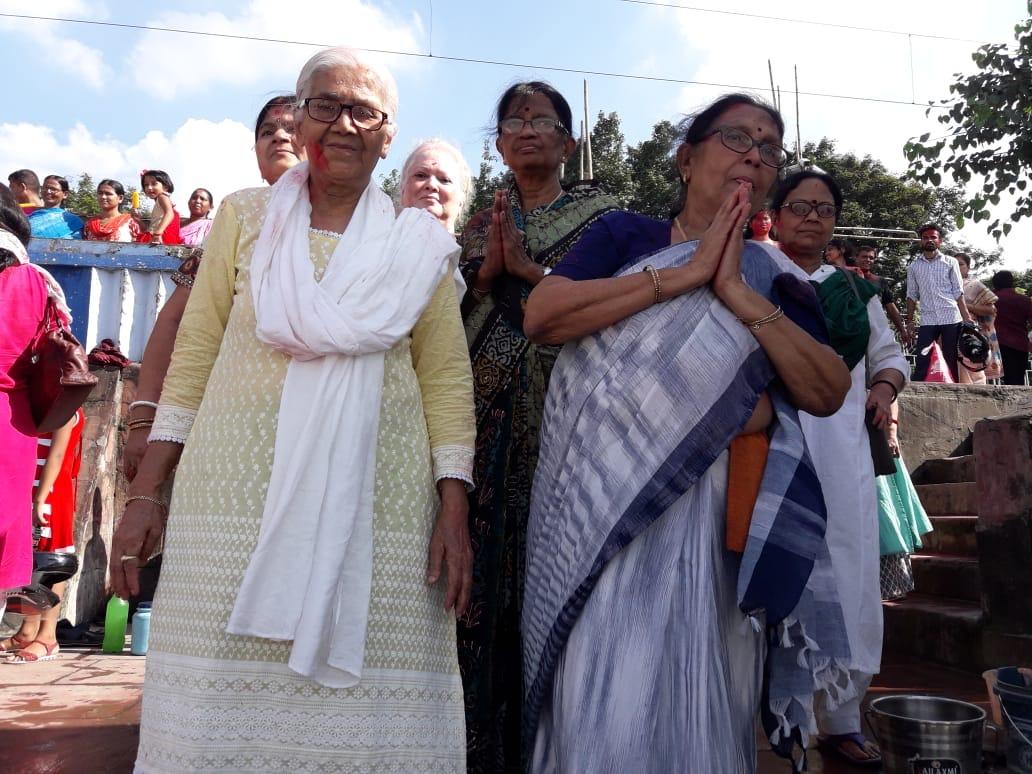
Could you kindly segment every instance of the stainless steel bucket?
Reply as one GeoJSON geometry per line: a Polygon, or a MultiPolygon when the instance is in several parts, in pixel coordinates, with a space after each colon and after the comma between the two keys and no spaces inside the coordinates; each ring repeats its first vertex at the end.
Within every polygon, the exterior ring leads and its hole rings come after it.
{"type": "Polygon", "coordinates": [[[986,713],[976,705],[947,698],[912,695],[893,695],[872,700],[866,715],[881,749],[883,770],[887,774],[982,774],[982,740],[986,713]]]}

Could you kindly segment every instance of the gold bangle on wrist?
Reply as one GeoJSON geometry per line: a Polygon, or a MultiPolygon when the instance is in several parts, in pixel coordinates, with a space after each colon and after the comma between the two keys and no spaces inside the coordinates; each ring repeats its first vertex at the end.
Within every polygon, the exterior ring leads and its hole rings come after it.
{"type": "Polygon", "coordinates": [[[131,502],[139,500],[149,502],[158,505],[167,517],[168,513],[168,505],[160,499],[145,495],[134,495],[127,498],[125,502],[127,507],[131,502]]]}
{"type": "Polygon", "coordinates": [[[659,304],[662,300],[662,286],[658,271],[652,265],[645,265],[642,270],[650,275],[653,284],[654,292],[654,297],[653,304],[659,304]]]}
{"type": "Polygon", "coordinates": [[[763,326],[779,319],[784,316],[783,310],[779,305],[774,311],[766,316],[750,322],[737,318],[741,323],[754,332],[759,330],[763,326]]]}

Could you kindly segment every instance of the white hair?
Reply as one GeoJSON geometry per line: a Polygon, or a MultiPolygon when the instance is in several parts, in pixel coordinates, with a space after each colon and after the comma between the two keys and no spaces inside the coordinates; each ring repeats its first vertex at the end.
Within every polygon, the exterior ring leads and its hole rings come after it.
{"type": "Polygon", "coordinates": [[[468,165],[458,148],[450,142],[440,138],[431,138],[419,142],[406,159],[402,167],[400,181],[403,190],[417,157],[421,153],[434,150],[441,151],[451,156],[456,163],[458,198],[458,214],[461,218],[472,192],[472,175],[468,165]]]}
{"type": "Polygon", "coordinates": [[[395,123],[398,106],[398,92],[396,82],[390,71],[379,62],[359,51],[346,47],[340,46],[322,50],[310,58],[302,68],[297,80],[296,89],[298,104],[310,96],[311,83],[317,73],[327,70],[341,68],[351,70],[369,79],[381,98],[390,123],[395,123]]]}

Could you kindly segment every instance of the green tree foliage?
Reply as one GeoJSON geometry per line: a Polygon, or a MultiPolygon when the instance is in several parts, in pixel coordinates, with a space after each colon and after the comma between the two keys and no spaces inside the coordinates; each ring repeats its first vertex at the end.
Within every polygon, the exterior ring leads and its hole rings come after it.
{"type": "MultiPolygon", "coordinates": [[[[881,162],[870,156],[859,157],[850,153],[837,153],[834,140],[824,138],[820,142],[804,144],[804,157],[833,176],[841,188],[845,202],[838,226],[914,230],[926,222],[938,222],[947,238],[963,204],[963,192],[956,188],[936,188],[924,186],[913,180],[891,174],[881,162]]],[[[853,241],[874,241],[883,249],[875,272],[887,277],[900,287],[905,279],[906,268],[915,247],[910,243],[868,240],[861,237],[853,241]]]]}
{"type": "Polygon", "coordinates": [[[385,175],[381,175],[379,181],[379,185],[382,191],[388,195],[395,202],[396,206],[400,204],[401,198],[401,182],[399,170],[395,168],[385,175]]]}
{"type": "Polygon", "coordinates": [[[481,162],[478,173],[474,176],[472,190],[465,220],[468,220],[468,216],[493,205],[495,191],[505,187],[505,168],[496,171],[495,163],[499,161],[492,151],[492,146],[489,140],[484,139],[481,162]]]}
{"type": "MultiPolygon", "coordinates": [[[[615,196],[630,210],[660,218],[668,217],[679,196],[679,184],[673,157],[677,134],[677,128],[668,121],[661,121],[653,127],[652,136],[636,146],[627,147],[617,113],[600,113],[591,135],[595,181],[607,192],[615,196]]],[[[505,186],[507,170],[493,153],[490,141],[485,140],[479,172],[474,178],[469,212],[473,213],[491,205],[495,190],[505,186]]],[[[568,185],[579,181],[579,144],[567,163],[563,182],[568,185]]]]}
{"type": "Polygon", "coordinates": [[[1014,272],[1015,288],[1020,290],[1024,290],[1026,295],[1032,296],[1032,270],[1028,270],[1023,272],[1014,272]]]}
{"type": "Polygon", "coordinates": [[[99,212],[99,207],[96,200],[96,186],[90,174],[84,171],[71,189],[65,201],[65,208],[70,211],[83,216],[96,216],[99,212]]]}
{"type": "MultiPolygon", "coordinates": [[[[616,197],[622,206],[626,206],[633,196],[634,188],[631,169],[628,164],[628,149],[620,125],[620,119],[614,111],[607,115],[600,111],[591,132],[592,170],[594,182],[600,186],[608,193],[616,197]]],[[[584,152],[583,142],[579,142],[575,151],[567,163],[565,182],[575,182],[579,179],[580,161],[580,154],[584,152]]]]}
{"type": "Polygon", "coordinates": [[[1032,0],[1028,0],[1028,19],[1015,27],[1016,48],[1011,49],[1001,43],[981,46],[971,57],[979,71],[972,75],[957,74],[957,79],[950,87],[951,96],[940,103],[947,107],[936,119],[948,129],[944,137],[930,139],[931,132],[907,143],[904,149],[916,179],[939,186],[945,173],[960,183],[967,183],[975,176],[983,181],[981,192],[965,201],[956,221],[959,227],[967,216],[976,222],[987,221],[987,231],[997,239],[1009,233],[1014,222],[1032,215],[1032,193],[1028,186],[1032,164],[1032,0]],[[1015,206],[1007,221],[989,208],[998,206],[1003,193],[1015,196],[1015,206]]]}
{"type": "Polygon", "coordinates": [[[627,206],[630,210],[658,218],[667,218],[677,202],[680,186],[674,159],[674,150],[678,139],[677,128],[671,122],[664,120],[654,125],[650,138],[628,149],[627,161],[633,186],[633,193],[627,206]]]}

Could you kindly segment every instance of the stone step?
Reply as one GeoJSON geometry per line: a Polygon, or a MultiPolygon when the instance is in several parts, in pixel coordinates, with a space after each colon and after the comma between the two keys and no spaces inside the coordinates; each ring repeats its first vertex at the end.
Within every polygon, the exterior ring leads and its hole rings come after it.
{"type": "Polygon", "coordinates": [[[976,481],[975,472],[975,460],[974,455],[969,454],[955,457],[928,459],[915,469],[912,475],[913,484],[962,483],[976,481]]]}
{"type": "Polygon", "coordinates": [[[923,550],[932,553],[949,554],[977,558],[977,542],[975,529],[978,521],[978,516],[962,515],[951,515],[947,516],[930,516],[933,527],[932,531],[921,536],[923,550]]]}
{"type": "Polygon", "coordinates": [[[978,562],[977,558],[926,552],[922,551],[911,556],[916,591],[923,595],[955,599],[980,604],[981,587],[978,562]]]}
{"type": "Polygon", "coordinates": [[[923,505],[929,516],[962,515],[978,515],[978,498],[976,484],[972,482],[958,483],[925,484],[914,486],[923,505]]]}
{"type": "Polygon", "coordinates": [[[1032,634],[1011,634],[988,629],[983,632],[983,653],[986,660],[990,665],[1021,665],[1032,664],[1032,634]]]}
{"type": "Polygon", "coordinates": [[[964,600],[953,600],[912,593],[902,600],[883,603],[884,621],[884,649],[887,654],[910,656],[978,673],[986,668],[983,657],[982,634],[984,618],[980,605],[964,600]]]}

